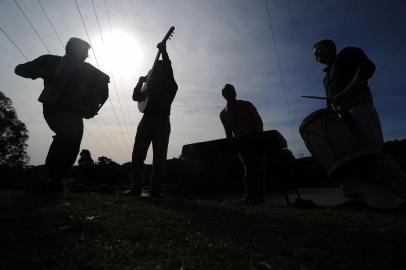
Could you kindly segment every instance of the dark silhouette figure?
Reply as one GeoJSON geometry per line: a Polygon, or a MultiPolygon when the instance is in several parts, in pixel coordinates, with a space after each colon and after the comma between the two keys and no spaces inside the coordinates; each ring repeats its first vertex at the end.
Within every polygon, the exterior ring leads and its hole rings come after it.
{"type": "Polygon", "coordinates": [[[84,149],[80,152],[80,157],[78,161],[79,175],[79,180],[83,185],[93,187],[95,186],[94,177],[94,162],[91,156],[90,150],[84,149]]]}
{"type": "Polygon", "coordinates": [[[160,42],[157,47],[162,55],[162,60],[158,61],[152,73],[148,76],[141,76],[133,92],[133,101],[143,101],[148,97],[148,104],[143,112],[144,114],[138,126],[133,150],[132,159],[134,178],[134,184],[132,190],[129,194],[136,195],[141,195],[141,186],[143,181],[144,163],[148,149],[151,143],[153,148],[153,167],[149,185],[149,192],[151,196],[161,197],[161,184],[164,172],[170,133],[170,113],[171,105],[175,97],[178,87],[174,78],[170,60],[167,52],[165,42],[160,42]],[[148,87],[145,91],[141,91],[145,83],[148,87]]]}
{"type": "Polygon", "coordinates": [[[78,161],[79,166],[84,165],[90,165],[94,164],[94,162],[91,156],[90,150],[84,149],[80,152],[80,157],[78,161]]]}
{"type": "Polygon", "coordinates": [[[323,81],[328,101],[328,106],[345,117],[343,117],[351,126],[359,137],[362,144],[363,149],[376,154],[377,158],[368,162],[367,167],[357,166],[347,170],[342,180],[344,195],[350,200],[337,207],[360,208],[364,208],[368,206],[365,200],[365,196],[362,191],[359,179],[362,175],[368,174],[389,187],[397,194],[403,198],[406,198],[406,175],[391,157],[382,154],[383,146],[384,141],[378,114],[373,104],[373,100],[371,91],[368,85],[368,81],[373,75],[375,71],[375,65],[365,54],[361,49],[352,47],[346,47],[337,54],[335,43],[330,39],[318,41],[313,47],[313,53],[317,62],[326,66],[324,70],[325,76],[323,81]]]}
{"type": "MultiPolygon", "coordinates": [[[[222,95],[227,101],[226,107],[221,111],[220,116],[227,138],[232,138],[263,131],[263,122],[254,105],[247,101],[236,99],[237,95],[234,86],[227,83],[222,90],[222,95]]],[[[247,195],[243,202],[253,203],[264,202],[264,197],[263,193],[264,187],[264,183],[265,155],[262,153],[257,153],[250,151],[240,150],[240,159],[243,165],[245,172],[244,179],[247,195]]]]}
{"type": "MultiPolygon", "coordinates": [[[[43,55],[32,61],[27,63],[18,65],[15,69],[15,73],[20,76],[33,79],[42,78],[44,81],[44,88],[38,100],[43,104],[43,115],[50,129],[54,132],[53,141],[49,149],[45,164],[45,170],[42,178],[49,182],[49,189],[52,191],[62,191],[62,179],[67,171],[72,167],[78,155],[83,134],[83,117],[90,118],[70,103],[71,99],[68,98],[70,93],[78,93],[75,85],[81,82],[79,80],[84,72],[80,69],[84,66],[91,67],[92,74],[96,74],[94,70],[103,78],[103,89],[108,91],[107,85],[109,77],[83,61],[87,58],[90,45],[86,42],[77,38],[71,38],[66,45],[66,52],[65,56],[43,55]]],[[[96,107],[101,108],[100,103],[104,103],[107,98],[105,92],[96,107]]],[[[88,80],[92,81],[93,77],[88,80]]]]}

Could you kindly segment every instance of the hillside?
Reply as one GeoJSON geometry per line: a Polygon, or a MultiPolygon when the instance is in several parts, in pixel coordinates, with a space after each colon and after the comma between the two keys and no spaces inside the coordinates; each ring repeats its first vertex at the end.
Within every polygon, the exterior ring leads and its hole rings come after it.
{"type": "Polygon", "coordinates": [[[260,206],[245,206],[231,200],[202,201],[173,199],[161,200],[126,197],[121,195],[79,194],[66,194],[60,197],[41,194],[30,194],[22,192],[2,191],[0,204],[1,212],[0,239],[1,269],[167,269],[341,269],[403,269],[406,264],[406,215],[374,212],[351,212],[327,210],[302,210],[265,204],[260,206]]]}

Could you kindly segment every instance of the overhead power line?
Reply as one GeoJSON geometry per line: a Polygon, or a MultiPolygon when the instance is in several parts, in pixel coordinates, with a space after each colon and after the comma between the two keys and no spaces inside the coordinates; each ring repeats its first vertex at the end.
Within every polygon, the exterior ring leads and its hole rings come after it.
{"type": "Polygon", "coordinates": [[[46,45],[44,41],[41,37],[40,35],[25,13],[21,7],[18,3],[17,0],[14,0],[15,3],[18,8],[24,16],[37,36],[45,48],[48,52],[49,53],[51,53],[47,46],[46,45]]]}
{"type": "Polygon", "coordinates": [[[41,8],[44,14],[52,28],[62,48],[64,48],[64,45],[54,25],[51,20],[47,14],[47,13],[45,9],[41,3],[40,0],[37,0],[37,2],[41,8]]]}
{"type": "Polygon", "coordinates": [[[289,104],[287,97],[287,90],[281,66],[279,55],[279,53],[276,41],[274,34],[272,23],[269,6],[268,5],[268,1],[264,0],[268,18],[269,26],[273,43],[275,52],[276,59],[282,85],[284,96],[285,103],[289,117],[290,121],[292,119],[290,111],[289,104]]]}
{"type": "MultiPolygon", "coordinates": [[[[130,132],[129,131],[127,122],[125,118],[125,114],[124,114],[121,102],[120,97],[118,93],[117,87],[115,79],[114,74],[111,67],[110,59],[108,59],[109,63],[109,68],[112,79],[113,84],[114,88],[118,101],[123,120],[128,136],[130,136],[130,132]]],[[[103,46],[106,46],[105,43],[103,35],[99,21],[97,11],[94,2],[94,0],[92,0],[92,4],[96,19],[98,27],[102,40],[103,46]]]]}
{"type": "Polygon", "coordinates": [[[29,60],[26,56],[18,46],[13,40],[0,25],[0,28],[1,32],[5,35],[10,42],[20,53],[28,62],[29,60]]]}
{"type": "Polygon", "coordinates": [[[114,156],[110,151],[105,148],[103,144],[98,141],[97,137],[94,136],[86,126],[84,126],[84,128],[86,132],[86,134],[88,134],[93,141],[96,142],[97,146],[98,144],[102,150],[101,152],[107,153],[112,157],[114,156]]]}
{"type": "MultiPolygon", "coordinates": [[[[107,0],[103,0],[106,11],[109,28],[110,34],[113,37],[112,25],[111,24],[110,13],[108,7],[107,0]]],[[[129,110],[127,104],[129,102],[124,102],[125,108],[128,116],[130,119],[130,115],[132,115],[129,110]]],[[[119,79],[121,87],[121,89],[125,89],[124,88],[123,84],[122,79],[119,74],[119,79]]],[[[125,100],[127,100],[126,98],[125,100]]]]}
{"type": "MultiPolygon", "coordinates": [[[[104,147],[90,131],[90,130],[85,127],[87,126],[84,126],[84,128],[87,134],[89,134],[91,140],[95,141],[95,144],[99,145],[103,150],[102,152],[104,152],[108,154],[112,157],[116,156],[114,155],[112,155],[112,153],[104,147]]],[[[27,102],[20,96],[18,96],[18,103],[24,105],[24,107],[29,109],[32,111],[38,111],[38,107],[34,106],[32,102],[27,102]]],[[[113,149],[115,150],[114,147],[113,149]]]]}
{"type": "MultiPolygon", "coordinates": [[[[118,156],[124,157],[121,152],[117,150],[117,149],[114,145],[114,138],[109,130],[108,128],[108,132],[110,133],[110,137],[112,137],[113,139],[113,143],[110,139],[105,133],[105,131],[104,133],[96,120],[97,119],[93,119],[92,123],[93,122],[96,126],[97,128],[101,133],[104,137],[107,143],[108,142],[112,148],[118,156]]],[[[104,124],[103,118],[100,118],[104,124]]],[[[106,124],[105,126],[107,127],[106,124]]],[[[125,158],[124,159],[125,161],[125,158]]]]}
{"type": "MultiPolygon", "coordinates": [[[[74,0],[79,14],[84,28],[93,53],[96,61],[97,66],[100,70],[100,66],[97,60],[97,57],[93,47],[93,45],[91,41],[90,36],[87,29],[84,19],[80,10],[80,8],[77,2],[77,0],[74,0]]],[[[118,118],[116,111],[112,102],[110,98],[109,97],[109,101],[112,107],[113,112],[116,120],[119,126],[119,128],[123,136],[123,139],[127,145],[128,149],[129,148],[131,147],[122,129],[121,124],[118,118]]]]}
{"type": "Polygon", "coordinates": [[[340,28],[338,33],[338,37],[336,42],[338,45],[342,38],[342,34],[345,28],[346,23],[348,19],[351,8],[351,0],[347,0],[347,4],[344,18],[343,22],[340,28]]]}
{"type": "MultiPolygon", "coordinates": [[[[112,138],[114,139],[114,138],[113,134],[108,126],[108,125],[102,117],[100,117],[100,118],[102,122],[106,128],[106,129],[112,138]]],[[[126,152],[128,152],[130,154],[128,145],[127,147],[124,145],[125,150],[126,148],[126,152]]],[[[124,144],[125,144],[129,142],[126,142],[128,141],[123,140],[124,144]]]]}
{"type": "Polygon", "coordinates": [[[103,44],[105,43],[104,40],[104,39],[101,28],[99,21],[98,15],[96,9],[94,2],[94,0],[92,0],[92,4],[93,10],[95,14],[96,19],[98,28],[100,33],[103,44]]]}
{"type": "Polygon", "coordinates": [[[77,10],[80,16],[82,23],[83,26],[89,42],[91,46],[91,49],[93,53],[96,63],[97,66],[100,70],[100,66],[94,50],[93,45],[91,41],[90,36],[89,34],[86,26],[81,12],[79,6],[77,2],[77,0],[74,0],[76,5],[77,10]]]}

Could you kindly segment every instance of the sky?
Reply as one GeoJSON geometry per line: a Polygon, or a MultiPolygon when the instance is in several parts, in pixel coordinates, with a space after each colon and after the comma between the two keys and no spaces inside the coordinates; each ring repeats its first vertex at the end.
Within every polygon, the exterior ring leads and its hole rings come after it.
{"type": "MultiPolygon", "coordinates": [[[[288,147],[297,157],[309,155],[298,131],[301,122],[311,113],[326,106],[323,101],[304,99],[300,95],[324,96],[322,66],[316,63],[312,54],[312,46],[318,40],[328,38],[335,40],[338,50],[348,46],[361,47],[378,68],[369,83],[373,93],[375,103],[381,119],[385,140],[402,139],[406,137],[406,106],[406,56],[405,52],[406,42],[406,2],[402,0],[168,0],[19,0],[0,0],[0,26],[4,32],[0,32],[0,90],[11,99],[21,121],[25,123],[29,131],[28,150],[32,165],[43,164],[53,135],[43,118],[42,105],[37,99],[42,90],[43,83],[41,79],[34,80],[21,78],[14,74],[14,66],[45,54],[63,55],[66,42],[73,36],[89,41],[86,30],[93,50],[89,52],[88,62],[110,75],[109,98],[96,117],[85,121],[85,130],[81,148],[90,150],[94,159],[100,156],[106,156],[121,164],[130,161],[137,126],[142,116],[131,96],[139,77],[146,74],[151,67],[157,51],[156,45],[172,25],[176,27],[174,38],[168,41],[167,48],[179,88],[171,111],[171,134],[167,158],[179,157],[184,144],[224,138],[225,134],[218,113],[226,106],[220,90],[228,82],[235,86],[238,99],[249,100],[256,106],[263,120],[265,130],[277,130],[288,140],[288,147]],[[8,39],[5,32],[18,48],[8,39]]],[[[151,162],[152,154],[150,150],[146,161],[151,162]]]]}

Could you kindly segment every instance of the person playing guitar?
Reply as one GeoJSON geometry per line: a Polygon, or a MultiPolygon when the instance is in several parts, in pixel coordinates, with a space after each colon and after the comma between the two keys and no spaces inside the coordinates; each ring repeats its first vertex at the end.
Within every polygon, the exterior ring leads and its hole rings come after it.
{"type": "Polygon", "coordinates": [[[134,177],[134,184],[132,190],[127,194],[141,196],[141,189],[144,163],[150,143],[152,143],[153,149],[153,166],[152,173],[149,185],[149,195],[155,197],[162,197],[160,185],[163,177],[171,128],[170,125],[170,115],[171,105],[175,97],[178,87],[174,77],[170,59],[166,49],[166,41],[173,31],[173,27],[163,40],[157,46],[159,51],[153,67],[149,72],[147,76],[141,76],[133,92],[133,100],[139,102],[140,111],[144,114],[138,126],[132,156],[132,162],[134,177]],[[160,55],[162,55],[162,60],[158,60],[160,55]]]}

